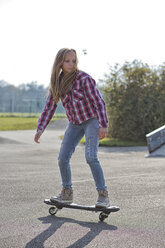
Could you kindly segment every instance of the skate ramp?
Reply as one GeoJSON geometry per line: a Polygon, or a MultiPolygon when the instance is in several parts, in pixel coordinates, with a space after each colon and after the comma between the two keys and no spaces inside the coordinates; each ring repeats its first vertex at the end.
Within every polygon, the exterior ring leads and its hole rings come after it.
{"type": "Polygon", "coordinates": [[[147,157],[165,157],[165,125],[151,132],[146,135],[147,143],[149,154],[148,153],[147,157]]]}

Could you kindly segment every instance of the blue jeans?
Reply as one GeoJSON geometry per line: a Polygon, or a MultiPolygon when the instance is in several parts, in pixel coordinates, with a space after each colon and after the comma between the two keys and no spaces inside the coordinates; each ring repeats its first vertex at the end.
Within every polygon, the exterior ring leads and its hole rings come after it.
{"type": "Polygon", "coordinates": [[[62,143],[58,159],[59,165],[62,181],[62,186],[65,188],[71,188],[72,186],[72,180],[70,164],[70,160],[73,153],[74,152],[76,147],[84,135],[85,134],[86,139],[85,150],[85,154],[86,160],[90,167],[96,185],[96,189],[99,190],[103,190],[107,189],[102,168],[97,157],[98,148],[99,140],[99,124],[96,117],[92,119],[88,120],[79,125],[73,124],[70,122],[65,133],[62,143]]]}

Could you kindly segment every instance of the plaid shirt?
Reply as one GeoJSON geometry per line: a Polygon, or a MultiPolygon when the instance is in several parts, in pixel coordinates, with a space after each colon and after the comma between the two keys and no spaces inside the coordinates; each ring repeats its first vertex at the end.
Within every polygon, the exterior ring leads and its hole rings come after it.
{"type": "MultiPolygon", "coordinates": [[[[77,75],[75,81],[74,79],[72,90],[64,95],[61,100],[63,105],[65,109],[68,120],[74,124],[80,124],[87,120],[92,118],[97,117],[99,123],[99,127],[108,127],[108,123],[106,111],[105,103],[101,96],[99,91],[96,87],[95,80],[85,72],[80,71],[77,75]]],[[[54,102],[51,90],[47,99],[46,104],[39,120],[37,130],[44,130],[53,116],[58,105],[54,102]]]]}

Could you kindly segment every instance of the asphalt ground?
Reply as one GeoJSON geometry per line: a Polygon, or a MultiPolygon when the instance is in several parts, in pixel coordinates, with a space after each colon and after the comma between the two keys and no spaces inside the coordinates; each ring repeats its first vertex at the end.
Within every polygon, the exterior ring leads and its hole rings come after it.
{"type": "MultiPolygon", "coordinates": [[[[116,205],[120,207],[120,211],[115,213],[111,213],[104,222],[100,222],[98,217],[99,213],[68,209],[62,209],[55,216],[51,216],[48,211],[49,206],[44,203],[44,199],[56,194],[61,190],[61,181],[57,161],[59,151],[61,142],[60,135],[64,133],[64,125],[49,126],[41,138],[41,142],[38,146],[33,140],[35,132],[34,130],[22,131],[8,131],[0,132],[0,246],[2,248],[57,248],[77,248],[90,247],[123,248],[165,248],[165,242],[165,158],[145,158],[148,153],[147,147],[125,148],[116,147],[110,148],[99,147],[99,158],[105,174],[106,180],[110,195],[111,205],[116,205]]],[[[83,145],[79,145],[76,150],[71,160],[74,195],[74,203],[90,205],[96,204],[97,194],[92,176],[89,168],[85,161],[83,145]]]]}

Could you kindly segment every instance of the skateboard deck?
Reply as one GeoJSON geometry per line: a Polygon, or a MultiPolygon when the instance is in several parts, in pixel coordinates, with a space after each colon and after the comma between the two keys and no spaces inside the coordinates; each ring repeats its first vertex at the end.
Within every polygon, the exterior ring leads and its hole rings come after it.
{"type": "Polygon", "coordinates": [[[106,218],[108,217],[111,212],[116,212],[120,210],[121,209],[117,206],[111,206],[106,208],[102,207],[89,206],[76,204],[75,203],[69,204],[65,203],[53,202],[49,199],[45,199],[44,202],[45,203],[48,205],[51,205],[55,207],[49,207],[49,212],[51,215],[55,215],[57,212],[57,211],[62,209],[63,208],[77,209],[82,210],[96,212],[101,212],[99,216],[100,221],[102,221],[106,218]]]}

